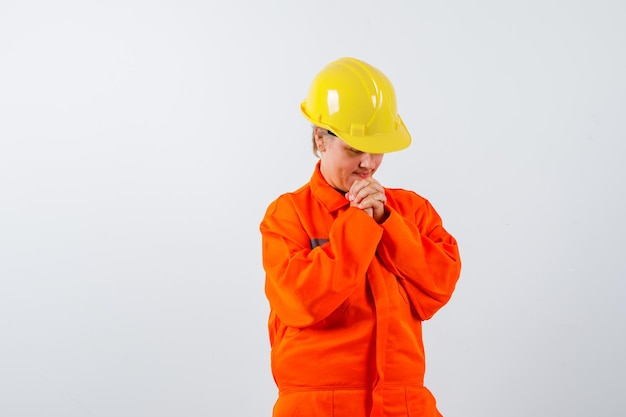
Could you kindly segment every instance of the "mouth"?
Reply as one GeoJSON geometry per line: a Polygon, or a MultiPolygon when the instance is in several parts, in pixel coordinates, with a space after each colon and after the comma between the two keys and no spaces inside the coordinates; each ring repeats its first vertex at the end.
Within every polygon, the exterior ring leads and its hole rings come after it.
{"type": "Polygon", "coordinates": [[[363,179],[368,178],[372,176],[372,172],[368,171],[366,172],[354,172],[354,176],[355,175],[363,179]]]}

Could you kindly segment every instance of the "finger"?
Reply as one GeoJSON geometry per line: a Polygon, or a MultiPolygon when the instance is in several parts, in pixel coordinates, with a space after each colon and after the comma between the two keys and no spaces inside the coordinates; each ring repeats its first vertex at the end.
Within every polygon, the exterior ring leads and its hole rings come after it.
{"type": "Polygon", "coordinates": [[[349,201],[353,201],[358,203],[369,195],[379,193],[384,193],[384,187],[373,178],[367,178],[369,179],[359,180],[354,182],[350,188],[349,192],[345,196],[349,201]]]}
{"type": "Polygon", "coordinates": [[[348,199],[352,201],[358,194],[361,190],[362,188],[366,187],[369,183],[368,181],[364,180],[360,180],[353,182],[348,193],[348,199]]]}
{"type": "Polygon", "coordinates": [[[354,201],[358,203],[367,198],[371,196],[372,198],[383,201],[386,201],[384,190],[382,187],[371,184],[366,187],[362,188],[354,198],[354,201]]]}
{"type": "Polygon", "coordinates": [[[355,199],[355,202],[359,208],[374,207],[378,208],[382,208],[386,202],[386,197],[384,193],[377,192],[379,193],[370,194],[365,197],[357,203],[355,199]]]}

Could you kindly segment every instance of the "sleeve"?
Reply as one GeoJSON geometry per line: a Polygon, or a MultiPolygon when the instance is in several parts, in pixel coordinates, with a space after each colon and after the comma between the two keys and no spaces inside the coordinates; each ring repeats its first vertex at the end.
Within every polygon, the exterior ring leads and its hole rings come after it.
{"type": "Polygon", "coordinates": [[[395,275],[407,293],[412,304],[422,320],[428,320],[450,300],[460,274],[461,264],[457,242],[443,227],[441,218],[428,201],[424,200],[420,203],[416,201],[418,209],[413,209],[413,214],[408,217],[390,207],[390,216],[382,225],[384,232],[378,248],[380,259],[387,269],[395,275]]]}
{"type": "Polygon", "coordinates": [[[311,250],[310,240],[299,219],[292,201],[287,198],[280,198],[269,206],[261,225],[263,265],[266,273],[265,290],[271,308],[285,325],[292,327],[306,327],[317,323],[327,317],[347,299],[361,281],[365,280],[366,271],[375,255],[377,246],[383,233],[383,229],[361,210],[354,208],[350,208],[338,215],[330,228],[329,241],[311,250]]]}

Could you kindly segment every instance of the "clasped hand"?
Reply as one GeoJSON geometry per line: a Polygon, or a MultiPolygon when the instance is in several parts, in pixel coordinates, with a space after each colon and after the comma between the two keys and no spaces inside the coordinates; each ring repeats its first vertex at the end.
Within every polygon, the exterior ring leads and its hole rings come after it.
{"type": "Polygon", "coordinates": [[[378,223],[385,221],[385,208],[386,198],[384,188],[373,178],[371,177],[366,179],[355,181],[350,188],[350,190],[345,194],[345,198],[350,201],[350,206],[359,208],[374,219],[378,223]]]}

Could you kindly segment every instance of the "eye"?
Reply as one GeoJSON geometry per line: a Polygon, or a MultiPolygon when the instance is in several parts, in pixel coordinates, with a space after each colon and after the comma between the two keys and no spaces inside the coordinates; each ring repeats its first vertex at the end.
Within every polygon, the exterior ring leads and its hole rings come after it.
{"type": "Polygon", "coordinates": [[[349,148],[349,151],[354,154],[360,154],[363,152],[361,151],[360,151],[354,148],[349,148]]]}

